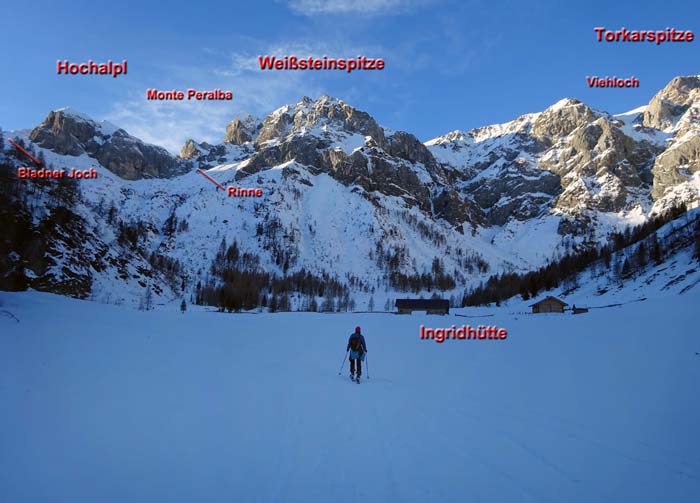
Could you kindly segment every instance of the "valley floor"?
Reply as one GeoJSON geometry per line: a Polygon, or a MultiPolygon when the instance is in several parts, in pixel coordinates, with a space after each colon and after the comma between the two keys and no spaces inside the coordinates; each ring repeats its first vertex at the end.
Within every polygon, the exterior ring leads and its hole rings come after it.
{"type": "MultiPolygon", "coordinates": [[[[700,294],[692,291],[579,315],[517,315],[498,312],[491,318],[297,313],[227,315],[194,310],[144,312],[36,293],[0,294],[0,500],[8,502],[363,502],[525,502],[695,502],[700,500],[700,341],[696,324],[700,294]],[[419,326],[437,328],[470,323],[495,324],[509,331],[504,341],[420,341],[419,326]],[[369,348],[369,378],[359,385],[338,374],[348,336],[357,324],[363,328],[369,348]]],[[[479,311],[458,311],[471,316],[479,311]]]]}

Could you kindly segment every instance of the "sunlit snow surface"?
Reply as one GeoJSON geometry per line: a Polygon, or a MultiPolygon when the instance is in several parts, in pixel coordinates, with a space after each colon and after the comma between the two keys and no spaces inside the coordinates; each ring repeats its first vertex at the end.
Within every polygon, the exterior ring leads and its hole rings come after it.
{"type": "Polygon", "coordinates": [[[700,498],[700,404],[697,393],[700,363],[696,308],[700,294],[695,288],[682,295],[670,295],[577,315],[524,315],[525,305],[457,311],[461,314],[494,316],[481,318],[371,314],[217,314],[190,307],[184,316],[172,307],[149,313],[33,292],[0,296],[0,498],[4,502],[364,502],[528,502],[697,502],[700,498]],[[510,332],[506,341],[449,341],[442,344],[419,340],[419,326],[444,327],[466,323],[499,325],[510,332]],[[349,332],[359,324],[367,337],[370,379],[358,385],[338,373],[349,332]]]}

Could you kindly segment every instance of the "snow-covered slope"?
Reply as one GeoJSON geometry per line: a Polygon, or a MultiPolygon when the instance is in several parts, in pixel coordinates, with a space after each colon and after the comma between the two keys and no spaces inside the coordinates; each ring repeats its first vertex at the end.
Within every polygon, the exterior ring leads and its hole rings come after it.
{"type": "MultiPolygon", "coordinates": [[[[256,501],[316,502],[533,501],[694,502],[700,492],[700,406],[696,396],[700,373],[700,346],[696,337],[698,290],[580,315],[512,315],[509,309],[493,309],[489,318],[300,313],[220,315],[190,309],[185,315],[168,309],[150,313],[35,293],[0,294],[0,468],[0,493],[5,501],[193,502],[256,501]],[[419,326],[442,328],[466,323],[495,325],[508,329],[507,340],[452,340],[441,343],[419,339],[419,326]],[[358,324],[366,335],[369,352],[361,385],[338,373],[349,332],[358,324]],[[290,341],[305,341],[301,360],[290,352],[290,341]]],[[[461,315],[482,315],[484,310],[462,310],[461,315]]]]}
{"type": "MultiPolygon", "coordinates": [[[[563,300],[572,306],[597,308],[601,306],[618,305],[654,298],[660,295],[682,294],[700,289],[700,210],[694,209],[659,228],[648,237],[612,253],[608,259],[602,258],[571,278],[565,279],[559,287],[541,292],[539,296],[552,295],[563,300]]],[[[513,310],[529,311],[529,305],[534,301],[517,296],[505,303],[513,310]]],[[[684,303],[688,297],[680,297],[679,302],[684,303]]]]}

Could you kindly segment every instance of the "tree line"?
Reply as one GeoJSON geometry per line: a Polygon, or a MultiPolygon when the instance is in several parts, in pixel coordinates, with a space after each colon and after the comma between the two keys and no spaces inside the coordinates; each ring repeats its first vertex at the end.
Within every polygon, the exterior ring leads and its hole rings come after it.
{"type": "MultiPolygon", "coordinates": [[[[659,264],[663,261],[667,253],[666,247],[655,233],[659,228],[687,212],[686,204],[681,203],[673,206],[667,210],[650,218],[643,224],[613,233],[606,245],[569,253],[558,259],[553,260],[536,270],[524,273],[505,273],[490,276],[488,280],[465,293],[461,306],[477,306],[500,302],[520,294],[524,300],[536,297],[540,292],[556,288],[566,281],[575,282],[578,274],[599,261],[605,268],[612,270],[614,275],[621,280],[627,279],[650,263],[659,264]],[[637,243],[640,243],[632,253],[619,253],[637,243]],[[613,253],[618,253],[618,261],[612,265],[613,253]]],[[[694,225],[695,255],[700,258],[700,218],[694,225]]]]}

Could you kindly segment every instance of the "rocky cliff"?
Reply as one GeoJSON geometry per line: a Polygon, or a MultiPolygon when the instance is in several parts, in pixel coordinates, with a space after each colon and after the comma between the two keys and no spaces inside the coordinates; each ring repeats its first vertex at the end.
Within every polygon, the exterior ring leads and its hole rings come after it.
{"type": "Polygon", "coordinates": [[[85,154],[118,176],[127,180],[137,180],[143,178],[168,178],[180,175],[190,169],[189,165],[171,155],[166,149],[153,145],[149,145],[130,135],[124,130],[105,122],[99,123],[86,116],[69,109],[61,109],[49,113],[45,120],[30,132],[29,139],[37,145],[61,155],[76,157],[85,154]]]}

